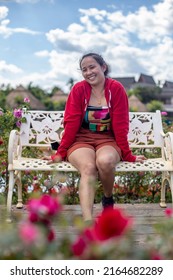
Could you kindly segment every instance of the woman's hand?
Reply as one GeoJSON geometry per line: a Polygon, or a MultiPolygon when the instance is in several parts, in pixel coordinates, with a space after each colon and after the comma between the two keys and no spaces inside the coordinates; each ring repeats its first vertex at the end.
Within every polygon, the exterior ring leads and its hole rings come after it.
{"type": "Polygon", "coordinates": [[[138,155],[137,157],[136,155],[136,161],[134,162],[138,162],[143,163],[147,158],[146,157],[142,155],[138,155]]]}
{"type": "Polygon", "coordinates": [[[62,160],[60,156],[57,155],[54,159],[53,161],[51,157],[52,156],[46,156],[42,157],[43,160],[47,160],[47,164],[51,164],[60,162],[62,160]]]}

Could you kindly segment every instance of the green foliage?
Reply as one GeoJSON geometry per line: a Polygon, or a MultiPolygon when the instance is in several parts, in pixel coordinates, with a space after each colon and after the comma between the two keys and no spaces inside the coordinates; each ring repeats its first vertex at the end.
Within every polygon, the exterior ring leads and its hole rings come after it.
{"type": "Polygon", "coordinates": [[[163,111],[163,107],[164,109],[163,104],[163,103],[159,101],[155,100],[152,100],[151,102],[147,104],[147,108],[149,112],[155,112],[157,110],[163,111]]]}
{"type": "Polygon", "coordinates": [[[16,125],[16,121],[17,121],[13,114],[13,112],[9,111],[7,111],[2,114],[4,115],[0,115],[0,138],[1,142],[0,149],[0,177],[4,178],[4,179],[7,184],[8,178],[8,172],[7,168],[8,158],[8,143],[10,131],[14,129],[18,129],[16,125]]]}
{"type": "Polygon", "coordinates": [[[137,88],[129,90],[128,92],[128,96],[134,95],[138,97],[142,103],[146,104],[154,100],[158,100],[159,98],[159,96],[161,92],[161,88],[157,87],[152,88],[144,87],[137,87],[137,88]]]}
{"type": "Polygon", "coordinates": [[[66,101],[57,101],[59,102],[52,101],[51,97],[55,94],[54,93],[61,89],[57,86],[53,87],[53,88],[49,94],[45,91],[39,87],[37,86],[32,86],[32,84],[31,82],[28,86],[28,90],[38,99],[44,104],[47,110],[54,110],[52,111],[59,110],[64,110],[65,108],[66,101]]]}
{"type": "Polygon", "coordinates": [[[0,108],[4,108],[5,110],[6,106],[6,98],[9,93],[12,89],[13,88],[9,85],[5,86],[3,83],[0,87],[0,108]]]}
{"type": "Polygon", "coordinates": [[[56,86],[54,86],[51,91],[50,97],[51,96],[53,96],[57,91],[61,90],[60,87],[56,86]]]}
{"type": "Polygon", "coordinates": [[[66,101],[62,100],[58,101],[60,102],[53,102],[54,110],[58,110],[56,111],[60,110],[59,111],[66,109],[65,108],[66,101]]]}
{"type": "Polygon", "coordinates": [[[36,98],[40,100],[44,103],[44,99],[45,99],[47,95],[45,91],[38,86],[32,86],[32,81],[28,86],[27,88],[36,98]]]}
{"type": "Polygon", "coordinates": [[[20,96],[16,96],[15,99],[15,105],[16,103],[18,107],[19,106],[23,104],[23,98],[20,96]]]}
{"type": "MultiPolygon", "coordinates": [[[[17,113],[15,111],[5,110],[0,110],[0,177],[2,182],[5,182],[6,187],[8,184],[8,145],[10,132],[15,129],[15,130],[19,130],[20,124],[26,121],[25,118],[22,117],[22,115],[20,116],[22,109],[19,109],[18,112],[18,116],[17,113]]],[[[29,108],[29,106],[28,102],[23,102],[23,106],[21,107],[29,108]]],[[[1,188],[1,183],[0,186],[1,188]]]]}
{"type": "Polygon", "coordinates": [[[75,83],[75,80],[72,78],[70,78],[67,83],[68,87],[69,85],[70,90],[71,90],[75,83]]]}

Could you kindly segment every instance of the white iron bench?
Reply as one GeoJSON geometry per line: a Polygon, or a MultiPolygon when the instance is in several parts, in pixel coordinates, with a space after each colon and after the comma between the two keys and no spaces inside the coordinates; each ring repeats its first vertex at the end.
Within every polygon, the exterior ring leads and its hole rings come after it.
{"type": "MultiPolygon", "coordinates": [[[[8,156],[9,184],[7,199],[7,214],[10,220],[11,215],[12,197],[15,184],[18,188],[18,202],[16,206],[18,208],[23,208],[22,195],[21,172],[28,170],[33,171],[76,172],[77,170],[68,162],[64,162],[48,165],[46,160],[43,160],[39,158],[26,158],[22,156],[22,152],[25,147],[34,147],[42,149],[46,149],[50,147],[50,143],[57,141],[60,142],[64,111],[28,111],[23,113],[23,115],[26,119],[26,123],[22,123],[19,133],[17,130],[12,130],[9,137],[8,156]]],[[[162,172],[161,200],[159,205],[162,207],[166,207],[165,198],[165,194],[166,184],[170,186],[173,202],[173,134],[171,132],[164,134],[162,126],[162,120],[160,111],[153,112],[130,112],[130,126],[128,140],[129,138],[130,147],[136,149],[150,149],[161,148],[160,158],[155,158],[147,159],[144,163],[134,162],[136,163],[125,162],[121,162],[116,165],[116,172],[149,171],[158,171],[162,172]]]]}

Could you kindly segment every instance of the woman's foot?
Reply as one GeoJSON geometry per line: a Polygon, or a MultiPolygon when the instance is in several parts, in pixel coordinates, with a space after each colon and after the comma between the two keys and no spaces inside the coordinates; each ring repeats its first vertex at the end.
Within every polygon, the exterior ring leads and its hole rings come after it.
{"type": "Polygon", "coordinates": [[[112,209],[114,205],[114,201],[113,196],[108,197],[104,196],[102,198],[102,205],[104,209],[108,207],[112,207],[112,209]]]}

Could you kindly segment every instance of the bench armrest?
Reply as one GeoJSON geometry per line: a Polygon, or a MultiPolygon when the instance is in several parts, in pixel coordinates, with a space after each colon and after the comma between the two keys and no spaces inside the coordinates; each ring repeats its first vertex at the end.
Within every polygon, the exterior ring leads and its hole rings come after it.
{"type": "Polygon", "coordinates": [[[21,152],[20,137],[20,133],[16,130],[12,130],[10,133],[8,145],[8,159],[9,169],[10,171],[13,163],[14,158],[15,159],[17,159],[21,156],[21,152]]]}
{"type": "Polygon", "coordinates": [[[164,138],[165,137],[167,133],[165,134],[166,133],[162,130],[163,131],[160,131],[161,136],[164,138]]]}
{"type": "Polygon", "coordinates": [[[169,132],[165,133],[167,134],[163,133],[162,137],[163,135],[164,145],[164,156],[166,160],[171,161],[173,162],[173,133],[171,132],[169,132]]]}

